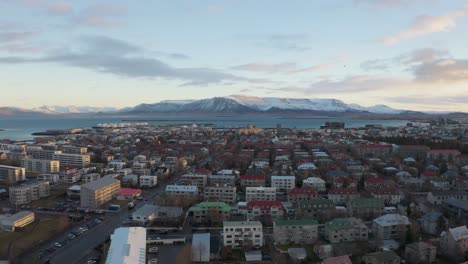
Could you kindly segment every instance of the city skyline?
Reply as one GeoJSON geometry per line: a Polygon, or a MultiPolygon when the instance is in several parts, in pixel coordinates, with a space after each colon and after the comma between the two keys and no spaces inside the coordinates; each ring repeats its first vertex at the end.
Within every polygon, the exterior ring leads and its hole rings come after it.
{"type": "Polygon", "coordinates": [[[285,4],[281,1],[165,1],[143,2],[131,5],[124,1],[60,1],[38,0],[2,0],[0,4],[2,15],[0,19],[0,76],[3,86],[0,106],[31,108],[47,105],[110,106],[118,108],[175,99],[199,99],[238,94],[267,97],[310,98],[333,98],[366,106],[384,104],[394,108],[427,111],[468,111],[467,101],[468,65],[467,35],[464,30],[468,24],[468,6],[466,1],[404,0],[297,1],[285,4]]]}

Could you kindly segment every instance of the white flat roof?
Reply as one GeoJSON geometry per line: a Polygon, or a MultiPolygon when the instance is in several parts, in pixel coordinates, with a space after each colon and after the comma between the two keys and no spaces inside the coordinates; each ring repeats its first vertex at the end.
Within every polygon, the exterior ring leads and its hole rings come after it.
{"type": "Polygon", "coordinates": [[[116,229],[111,237],[111,243],[106,261],[106,264],[146,264],[146,229],[142,227],[122,227],[116,229]]]}

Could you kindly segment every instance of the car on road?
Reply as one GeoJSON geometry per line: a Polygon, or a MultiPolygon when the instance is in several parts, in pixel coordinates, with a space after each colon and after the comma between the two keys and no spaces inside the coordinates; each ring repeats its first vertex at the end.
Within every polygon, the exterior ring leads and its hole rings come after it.
{"type": "Polygon", "coordinates": [[[76,237],[77,236],[71,233],[66,236],[71,240],[75,239],[76,237]]]}
{"type": "Polygon", "coordinates": [[[158,253],[159,252],[159,248],[157,247],[153,247],[149,248],[148,252],[151,253],[158,253]]]}
{"type": "Polygon", "coordinates": [[[148,262],[148,264],[158,264],[158,259],[156,258],[152,258],[154,259],[149,259],[148,262]]]}
{"type": "Polygon", "coordinates": [[[62,244],[58,242],[55,242],[54,245],[55,247],[60,248],[62,247],[62,244]]]}

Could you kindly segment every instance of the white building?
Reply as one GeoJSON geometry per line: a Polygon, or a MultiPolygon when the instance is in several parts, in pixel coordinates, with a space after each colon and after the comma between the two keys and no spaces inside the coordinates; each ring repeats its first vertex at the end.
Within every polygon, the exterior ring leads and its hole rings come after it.
{"type": "Polygon", "coordinates": [[[60,166],[61,168],[66,167],[80,167],[78,168],[84,167],[90,164],[91,158],[90,160],[90,155],[71,154],[63,153],[54,153],[52,157],[52,160],[56,160],[60,161],[60,166]]]}
{"type": "Polygon", "coordinates": [[[143,175],[139,177],[139,181],[141,189],[142,188],[149,188],[156,187],[157,185],[157,176],[149,175],[143,175]]]}
{"type": "Polygon", "coordinates": [[[246,187],[246,202],[253,201],[276,201],[276,188],[274,187],[246,187]]]}
{"type": "Polygon", "coordinates": [[[25,180],[25,172],[26,174],[25,168],[21,167],[17,167],[11,166],[0,165],[0,183],[14,183],[25,180]]]}
{"type": "Polygon", "coordinates": [[[277,190],[288,191],[294,188],[295,188],[295,176],[271,176],[271,187],[275,187],[277,190]]]}
{"type": "Polygon", "coordinates": [[[209,186],[204,188],[204,200],[207,201],[213,201],[224,202],[230,204],[236,203],[237,201],[236,187],[226,186],[209,186]]]}
{"type": "Polygon", "coordinates": [[[263,246],[263,230],[261,222],[257,221],[223,221],[223,245],[228,247],[235,248],[241,247],[245,245],[250,245],[254,247],[259,247],[263,246]]]}
{"type": "Polygon", "coordinates": [[[388,240],[392,239],[401,241],[405,239],[407,230],[407,228],[410,224],[408,217],[398,214],[387,214],[377,218],[373,220],[372,228],[373,232],[375,238],[379,240],[388,240]]]}
{"type": "Polygon", "coordinates": [[[111,236],[111,243],[105,264],[146,264],[146,229],[142,227],[120,227],[122,228],[117,228],[111,236]]]}
{"type": "Polygon", "coordinates": [[[209,262],[210,260],[210,233],[196,233],[198,234],[193,234],[192,243],[192,262],[209,262]]]}
{"type": "Polygon", "coordinates": [[[24,184],[17,186],[13,186],[9,188],[10,203],[15,205],[24,204],[28,203],[34,200],[37,200],[44,197],[48,197],[50,193],[50,185],[48,181],[40,181],[24,184]]]}
{"type": "Polygon", "coordinates": [[[60,179],[60,176],[57,174],[40,174],[37,176],[37,180],[40,181],[49,181],[51,183],[58,183],[60,179]]]}
{"type": "Polygon", "coordinates": [[[108,163],[108,167],[110,168],[114,168],[116,170],[114,171],[123,170],[121,169],[125,168],[126,164],[125,162],[119,161],[112,161],[108,163]]]}
{"type": "Polygon", "coordinates": [[[27,211],[22,211],[10,216],[8,216],[0,215],[0,229],[6,231],[13,232],[17,228],[19,228],[24,227],[35,221],[35,216],[33,212],[27,211]]]}
{"type": "Polygon", "coordinates": [[[326,189],[326,184],[325,180],[322,179],[317,177],[310,177],[308,178],[303,180],[303,186],[308,186],[313,188],[318,191],[325,191],[326,189]]]}
{"type": "Polygon", "coordinates": [[[167,196],[175,196],[192,197],[194,198],[198,196],[198,190],[197,186],[181,185],[167,185],[165,191],[167,196]]]}
{"type": "Polygon", "coordinates": [[[21,166],[25,168],[26,172],[39,173],[59,173],[60,171],[60,162],[56,160],[46,160],[30,158],[26,158],[21,160],[21,166]]]}
{"type": "Polygon", "coordinates": [[[80,198],[81,190],[81,186],[79,185],[73,185],[67,189],[67,196],[70,198],[80,198]]]}
{"type": "Polygon", "coordinates": [[[90,174],[86,174],[81,177],[82,182],[84,183],[88,183],[94,181],[95,181],[101,178],[101,175],[97,173],[88,173],[90,174]]]}

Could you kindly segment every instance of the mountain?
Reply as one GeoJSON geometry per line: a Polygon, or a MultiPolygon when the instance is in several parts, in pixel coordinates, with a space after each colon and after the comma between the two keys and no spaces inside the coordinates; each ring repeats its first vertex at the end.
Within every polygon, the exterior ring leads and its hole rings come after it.
{"type": "Polygon", "coordinates": [[[109,112],[115,112],[119,109],[111,107],[101,107],[81,106],[42,106],[37,108],[33,108],[32,111],[45,113],[46,114],[86,114],[90,113],[109,112]]]}
{"type": "Polygon", "coordinates": [[[42,116],[47,115],[46,113],[30,110],[20,108],[12,107],[0,107],[0,116],[42,116]]]}

